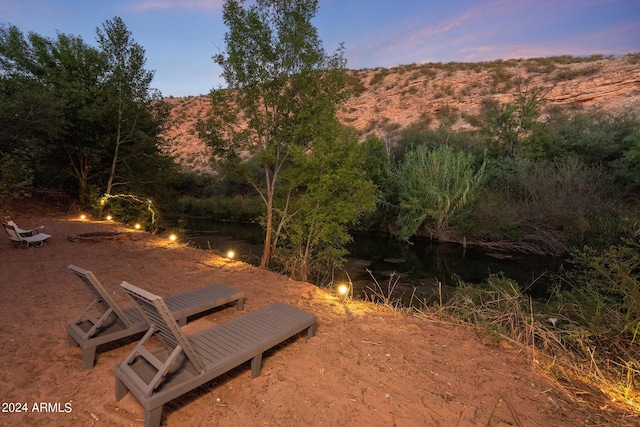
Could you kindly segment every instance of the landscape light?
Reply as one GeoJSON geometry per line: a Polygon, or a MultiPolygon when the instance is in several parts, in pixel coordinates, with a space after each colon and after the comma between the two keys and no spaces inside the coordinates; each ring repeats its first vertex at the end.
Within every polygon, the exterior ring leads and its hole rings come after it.
{"type": "Polygon", "coordinates": [[[85,220],[86,219],[86,215],[85,214],[81,214],[80,217],[81,220],[85,220]]]}
{"type": "Polygon", "coordinates": [[[108,220],[106,221],[111,221],[112,220],[112,216],[111,215],[107,215],[106,219],[108,220]]]}
{"type": "Polygon", "coordinates": [[[346,296],[349,290],[349,286],[344,284],[342,284],[338,286],[338,293],[342,296],[343,300],[346,296]]]}
{"type": "Polygon", "coordinates": [[[173,242],[177,240],[177,236],[175,234],[171,234],[169,237],[169,240],[173,242]]]}
{"type": "Polygon", "coordinates": [[[232,259],[236,258],[235,257],[235,252],[233,250],[229,250],[226,255],[227,255],[227,258],[232,259]]]}
{"type": "Polygon", "coordinates": [[[134,226],[135,229],[137,230],[141,229],[141,225],[138,223],[137,222],[134,226]]]}

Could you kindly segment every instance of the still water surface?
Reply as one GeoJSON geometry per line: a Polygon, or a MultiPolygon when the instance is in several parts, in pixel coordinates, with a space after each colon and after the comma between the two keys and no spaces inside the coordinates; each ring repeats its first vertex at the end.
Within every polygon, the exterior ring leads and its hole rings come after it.
{"type": "MultiPolygon", "coordinates": [[[[353,233],[353,241],[348,248],[350,252],[343,270],[337,273],[332,282],[336,284],[350,279],[354,286],[354,295],[362,298],[364,294],[371,296],[377,288],[376,280],[384,292],[397,281],[395,292],[405,301],[412,296],[420,301],[438,296],[438,281],[445,290],[455,286],[461,281],[469,283],[480,283],[491,274],[501,272],[518,282],[523,289],[535,296],[543,296],[550,283],[550,274],[563,268],[563,259],[534,256],[508,256],[490,254],[471,248],[464,249],[460,245],[437,243],[427,239],[417,240],[412,244],[400,242],[392,236],[367,233],[353,233]]],[[[185,224],[191,243],[199,248],[212,250],[222,256],[229,250],[234,250],[239,260],[255,265],[259,265],[263,241],[263,233],[260,225],[248,223],[222,222],[188,219],[185,224]]]]}

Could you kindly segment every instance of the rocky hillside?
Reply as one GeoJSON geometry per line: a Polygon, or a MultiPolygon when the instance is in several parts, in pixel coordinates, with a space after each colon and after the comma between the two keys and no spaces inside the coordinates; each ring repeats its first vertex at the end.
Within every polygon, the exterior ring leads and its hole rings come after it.
{"type": "MultiPolygon", "coordinates": [[[[491,98],[503,103],[513,101],[517,93],[517,80],[529,81],[528,87],[545,87],[547,106],[556,105],[564,106],[579,105],[586,109],[601,109],[614,112],[630,110],[640,113],[640,52],[617,58],[597,56],[584,58],[559,57],[472,63],[458,63],[409,65],[386,69],[380,68],[349,71],[349,80],[354,93],[340,111],[340,119],[365,135],[374,132],[384,139],[392,138],[401,129],[413,123],[422,122],[434,127],[445,119],[453,122],[454,128],[473,128],[479,125],[478,116],[482,99],[491,98]]],[[[209,154],[206,145],[195,135],[194,126],[198,120],[205,117],[209,108],[208,96],[165,98],[172,106],[173,125],[166,134],[169,144],[169,152],[187,169],[206,170],[209,154]]]]}

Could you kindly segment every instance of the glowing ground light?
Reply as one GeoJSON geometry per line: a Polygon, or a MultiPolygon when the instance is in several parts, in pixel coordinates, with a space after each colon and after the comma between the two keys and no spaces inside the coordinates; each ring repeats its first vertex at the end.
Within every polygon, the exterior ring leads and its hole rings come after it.
{"type": "Polygon", "coordinates": [[[134,226],[135,229],[137,230],[141,229],[141,225],[138,223],[137,222],[134,226]]]}
{"type": "Polygon", "coordinates": [[[85,214],[81,214],[80,217],[81,220],[85,220],[86,219],[86,215],[85,214]]]}
{"type": "Polygon", "coordinates": [[[175,234],[171,234],[169,237],[169,240],[173,242],[175,242],[177,240],[177,236],[175,234]]]}
{"type": "Polygon", "coordinates": [[[344,297],[347,293],[349,288],[347,285],[343,284],[342,284],[338,286],[338,293],[344,297]]]}
{"type": "Polygon", "coordinates": [[[235,258],[235,252],[233,250],[229,250],[226,255],[227,257],[227,258],[231,259],[235,258]]]}
{"type": "Polygon", "coordinates": [[[111,215],[107,215],[106,219],[109,221],[113,220],[112,219],[112,216],[111,215]]]}

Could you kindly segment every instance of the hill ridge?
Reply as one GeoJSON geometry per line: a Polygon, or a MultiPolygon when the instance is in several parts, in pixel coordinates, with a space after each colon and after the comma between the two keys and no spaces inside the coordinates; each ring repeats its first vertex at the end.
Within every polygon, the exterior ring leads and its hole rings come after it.
{"type": "MultiPolygon", "coordinates": [[[[513,101],[516,95],[516,80],[528,81],[528,87],[543,87],[549,90],[546,94],[547,106],[578,106],[587,110],[596,109],[613,112],[630,111],[640,113],[640,52],[618,57],[596,55],[584,58],[567,56],[472,63],[436,63],[404,65],[391,68],[348,70],[349,84],[355,94],[340,108],[338,116],[342,122],[355,128],[363,135],[374,133],[384,139],[393,139],[399,130],[413,123],[422,122],[431,127],[436,127],[444,119],[452,121],[455,129],[473,129],[478,127],[478,116],[483,98],[488,98],[504,103],[513,101]]],[[[202,95],[181,98],[169,97],[164,99],[173,107],[171,115],[173,125],[166,131],[167,150],[183,167],[197,171],[208,170],[209,148],[196,136],[194,127],[198,120],[205,118],[209,110],[209,96],[202,95]]]]}

